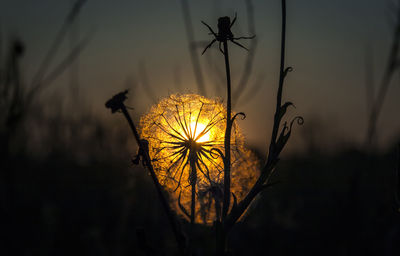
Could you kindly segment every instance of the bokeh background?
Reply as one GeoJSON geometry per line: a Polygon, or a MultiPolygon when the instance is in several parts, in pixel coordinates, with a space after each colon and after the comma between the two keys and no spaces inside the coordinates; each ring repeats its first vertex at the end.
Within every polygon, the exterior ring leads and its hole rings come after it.
{"type": "MultiPolygon", "coordinates": [[[[121,90],[130,89],[127,105],[136,121],[159,99],[173,93],[200,93],[209,97],[225,98],[223,58],[216,45],[201,57],[201,51],[212,38],[201,20],[216,28],[217,17],[223,16],[238,17],[232,33],[242,36],[257,34],[256,40],[241,42],[250,48],[248,52],[234,45],[230,47],[233,89],[236,94],[234,110],[246,112],[247,118],[239,123],[244,132],[248,146],[264,159],[271,132],[279,70],[280,38],[280,1],[165,1],[159,0],[143,1],[52,1],[0,0],[0,35],[1,133],[1,242],[0,255],[144,255],[144,250],[138,243],[136,233],[144,228],[150,247],[158,254],[173,255],[175,251],[174,241],[148,175],[141,167],[131,165],[130,159],[136,154],[136,146],[121,115],[112,115],[104,106],[105,101],[121,90]],[[42,81],[55,71],[49,82],[36,83],[47,55],[51,58],[42,81]],[[70,21],[66,17],[78,2],[83,4],[70,21]],[[197,58],[200,68],[193,70],[192,53],[197,58]],[[204,89],[199,89],[198,75],[200,71],[204,89]],[[43,84],[38,91],[28,94],[38,84],[43,84]],[[65,36],[56,42],[58,35],[65,36]]],[[[288,118],[301,114],[305,119],[304,127],[296,127],[279,165],[275,179],[281,182],[260,196],[247,217],[231,234],[232,255],[272,254],[285,255],[299,254],[330,255],[398,255],[400,240],[400,215],[396,207],[396,147],[400,138],[400,89],[398,71],[394,74],[377,123],[377,132],[372,145],[366,145],[371,86],[377,91],[384,74],[393,39],[398,5],[394,1],[360,0],[347,1],[309,0],[305,1],[287,1],[287,64],[295,68],[286,80],[284,98],[294,103],[296,108],[290,110],[288,118]]],[[[199,253],[207,255],[213,246],[210,230],[205,227],[199,234],[199,253]]]]}

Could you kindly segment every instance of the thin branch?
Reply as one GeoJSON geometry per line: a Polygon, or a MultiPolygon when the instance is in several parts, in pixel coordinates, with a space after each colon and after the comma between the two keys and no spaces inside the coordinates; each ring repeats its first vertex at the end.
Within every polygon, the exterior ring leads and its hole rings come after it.
{"type": "MultiPolygon", "coordinates": [[[[256,50],[257,44],[258,43],[257,38],[250,41],[249,52],[247,55],[243,72],[238,84],[236,88],[233,93],[233,100],[235,105],[239,100],[247,86],[249,79],[252,73],[256,50]]],[[[245,0],[246,5],[248,30],[251,35],[256,35],[255,27],[254,8],[251,0],[245,0]]]]}
{"type": "Polygon", "coordinates": [[[73,23],[78,14],[83,6],[88,0],[77,0],[66,17],[63,24],[60,29],[43,60],[37,72],[32,80],[32,85],[40,83],[47,71],[52,61],[59,49],[70,27],[73,23]]]}
{"type": "Polygon", "coordinates": [[[224,55],[226,71],[227,85],[227,109],[226,124],[226,128],[224,142],[225,156],[223,160],[224,164],[224,192],[222,214],[222,221],[223,223],[228,211],[230,203],[230,195],[231,197],[230,188],[230,180],[231,158],[230,146],[231,138],[232,121],[231,114],[232,101],[231,96],[231,81],[229,61],[229,56],[227,40],[224,40],[223,44],[224,50],[224,55]]]}
{"type": "Polygon", "coordinates": [[[54,67],[52,71],[46,76],[41,78],[41,80],[37,83],[32,85],[32,87],[28,93],[26,99],[28,105],[31,101],[32,101],[35,94],[36,94],[47,87],[58,77],[64,72],[77,57],[87,45],[91,38],[93,34],[93,32],[89,34],[88,34],[85,39],[81,40],[81,41],[58,65],[54,67]]]}
{"type": "Polygon", "coordinates": [[[397,149],[397,169],[395,175],[395,188],[394,195],[396,207],[396,209],[400,214],[400,144],[399,142],[397,149]]]}
{"type": "MultiPolygon", "coordinates": [[[[281,121],[286,109],[282,110],[282,98],[284,78],[289,70],[289,68],[285,68],[284,59],[285,61],[286,19],[286,1],[282,0],[282,24],[281,47],[281,57],[279,81],[277,97],[277,101],[274,121],[268,156],[267,160],[261,171],[261,174],[252,188],[242,201],[238,203],[236,207],[232,209],[226,220],[223,224],[224,226],[224,230],[229,231],[243,214],[257,195],[262,191],[265,186],[264,184],[269,180],[274,169],[279,160],[279,153],[286,143],[290,135],[291,129],[286,126],[283,129],[278,138],[278,133],[281,121]]],[[[291,123],[298,118],[296,118],[290,123],[291,123]]],[[[284,106],[287,106],[286,102],[284,106]]]]}
{"type": "Polygon", "coordinates": [[[372,47],[368,46],[366,47],[365,58],[365,82],[366,102],[367,114],[368,112],[369,114],[372,109],[374,98],[374,84],[375,82],[373,65],[374,61],[373,56],[373,52],[372,47]]]}
{"type": "Polygon", "coordinates": [[[194,35],[192,22],[191,18],[190,9],[187,0],[181,0],[181,4],[183,17],[185,26],[188,44],[189,51],[192,65],[194,74],[195,76],[197,87],[198,89],[200,94],[206,96],[207,94],[201,67],[197,51],[196,50],[196,45],[194,35]]]}
{"type": "Polygon", "coordinates": [[[126,100],[127,91],[120,93],[116,95],[111,99],[106,102],[106,107],[111,109],[112,113],[116,112],[121,111],[126,119],[129,125],[137,143],[142,153],[142,157],[144,158],[145,166],[148,170],[155,186],[158,195],[164,210],[166,213],[176,239],[179,248],[182,255],[186,254],[185,253],[186,247],[186,240],[184,234],[183,234],[178,221],[177,221],[173,212],[169,205],[167,200],[162,191],[162,188],[156,175],[151,161],[148,149],[148,145],[144,145],[144,140],[141,139],[138,133],[133,121],[130,116],[123,102],[126,100]]]}
{"type": "MultiPolygon", "coordinates": [[[[79,102],[79,56],[77,56],[74,62],[70,64],[69,73],[69,81],[70,91],[73,103],[74,102],[79,102]]],[[[79,28],[80,30],[79,23],[79,12],[77,12],[76,16],[73,23],[70,28],[69,38],[69,42],[70,52],[74,51],[74,47],[77,43],[79,39],[79,28]]],[[[73,8],[78,8],[74,6],[73,4],[73,8]]],[[[74,0],[69,1],[74,2],[74,0]]]]}
{"type": "Polygon", "coordinates": [[[277,137],[281,119],[280,114],[280,110],[282,103],[282,99],[283,87],[285,76],[285,57],[286,35],[286,1],[282,0],[282,22],[281,45],[281,50],[280,69],[279,82],[277,96],[276,108],[272,133],[270,145],[269,149],[269,153],[268,160],[272,160],[273,156],[272,154],[275,153],[275,149],[277,137]]]}
{"type": "Polygon", "coordinates": [[[397,7],[396,13],[397,21],[393,34],[393,39],[389,54],[388,60],[377,95],[373,103],[371,111],[369,116],[366,137],[366,145],[369,149],[375,143],[376,137],[377,122],[378,122],[386,96],[394,74],[399,68],[399,59],[400,35],[400,7],[397,7]]]}

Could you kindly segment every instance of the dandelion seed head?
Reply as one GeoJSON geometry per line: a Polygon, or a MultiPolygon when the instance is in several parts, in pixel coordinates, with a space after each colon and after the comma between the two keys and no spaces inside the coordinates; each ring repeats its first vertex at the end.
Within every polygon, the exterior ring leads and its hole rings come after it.
{"type": "MultiPolygon", "coordinates": [[[[191,195],[191,187],[189,155],[195,155],[197,176],[196,183],[196,222],[201,222],[205,224],[211,224],[220,213],[223,194],[223,161],[218,152],[224,153],[224,142],[226,123],[226,109],[220,100],[210,99],[194,94],[173,94],[151,107],[150,111],[140,119],[141,137],[149,141],[149,152],[156,174],[165,190],[169,193],[173,208],[181,215],[187,218],[181,208],[190,209],[191,195]]],[[[244,138],[236,122],[232,128],[231,144],[232,156],[231,179],[231,190],[237,199],[241,200],[249,190],[258,176],[258,162],[256,158],[244,145],[244,138]]]]}

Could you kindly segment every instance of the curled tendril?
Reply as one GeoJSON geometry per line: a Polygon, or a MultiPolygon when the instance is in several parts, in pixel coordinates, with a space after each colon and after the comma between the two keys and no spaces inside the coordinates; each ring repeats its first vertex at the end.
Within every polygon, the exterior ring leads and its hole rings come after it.
{"type": "Polygon", "coordinates": [[[220,156],[223,160],[225,157],[223,153],[220,149],[216,148],[212,148],[210,151],[210,156],[214,159],[218,159],[220,156]]]}
{"type": "Polygon", "coordinates": [[[284,71],[284,77],[286,77],[288,73],[293,71],[294,70],[293,67],[287,67],[284,71]]]}
{"type": "Polygon", "coordinates": [[[293,125],[296,121],[298,125],[302,125],[304,122],[304,121],[303,117],[299,116],[295,116],[291,121],[289,127],[287,123],[288,122],[285,122],[281,132],[277,141],[276,142],[276,154],[279,155],[281,151],[282,151],[288,140],[291,134],[293,125]]]}
{"type": "Polygon", "coordinates": [[[290,132],[292,129],[292,125],[293,127],[294,122],[297,122],[298,125],[303,125],[304,123],[304,118],[301,116],[297,116],[293,118],[290,124],[290,132]]]}
{"type": "Polygon", "coordinates": [[[232,118],[232,124],[236,118],[240,115],[241,116],[241,120],[243,120],[247,117],[246,116],[244,112],[239,112],[235,114],[232,118]]]}
{"type": "Polygon", "coordinates": [[[290,136],[292,129],[294,123],[297,122],[298,125],[302,125],[304,124],[304,120],[302,116],[295,116],[291,121],[289,127],[285,121],[284,126],[281,133],[284,136],[290,136]]]}

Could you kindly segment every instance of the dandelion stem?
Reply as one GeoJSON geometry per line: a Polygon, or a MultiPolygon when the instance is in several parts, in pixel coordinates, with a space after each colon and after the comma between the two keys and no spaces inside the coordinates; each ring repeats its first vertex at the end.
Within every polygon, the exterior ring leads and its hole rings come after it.
{"type": "MultiPolygon", "coordinates": [[[[148,150],[143,150],[143,156],[144,160],[149,171],[154,184],[156,188],[157,193],[171,225],[172,229],[179,247],[181,253],[183,256],[186,248],[185,242],[185,238],[180,228],[179,224],[176,220],[166,198],[165,197],[162,191],[162,189],[158,179],[154,171],[150,158],[148,150]]],[[[146,149],[142,142],[135,126],[124,104],[122,104],[120,109],[128,122],[131,129],[135,138],[137,143],[141,149],[146,149]]]]}
{"type": "Polygon", "coordinates": [[[279,79],[278,91],[277,96],[277,101],[272,134],[269,149],[268,158],[263,168],[262,169],[261,174],[257,181],[250,191],[242,201],[232,210],[224,223],[223,222],[224,228],[227,233],[242,215],[249,206],[252,201],[263,189],[264,183],[268,181],[276,165],[279,160],[279,152],[281,151],[276,150],[276,146],[279,127],[282,116],[280,115],[281,111],[282,97],[283,86],[285,75],[285,62],[284,64],[285,57],[286,25],[286,0],[282,0],[282,9],[281,52],[280,72],[279,79]]]}
{"type": "Polygon", "coordinates": [[[190,220],[192,229],[195,222],[195,208],[196,196],[195,198],[196,192],[195,194],[196,188],[197,176],[196,165],[196,161],[193,156],[191,157],[190,158],[190,163],[191,171],[190,175],[191,183],[191,216],[190,220]]]}
{"type": "Polygon", "coordinates": [[[222,218],[222,222],[227,215],[229,207],[230,201],[230,173],[231,157],[230,152],[231,130],[232,126],[231,111],[231,80],[230,73],[229,56],[227,40],[224,40],[223,45],[224,49],[225,65],[226,69],[227,85],[227,113],[226,120],[227,118],[226,124],[225,139],[224,144],[225,148],[224,167],[224,196],[223,201],[222,218]]]}
{"type": "Polygon", "coordinates": [[[194,239],[193,238],[195,221],[196,209],[195,210],[196,202],[196,189],[197,177],[196,162],[197,162],[196,158],[197,158],[195,150],[191,149],[189,154],[190,154],[189,158],[190,164],[190,174],[191,194],[191,204],[190,225],[190,232],[189,239],[190,251],[194,250],[193,249],[193,243],[194,239]]]}
{"type": "Polygon", "coordinates": [[[227,105],[226,126],[224,142],[225,156],[223,157],[224,169],[224,191],[223,195],[222,216],[222,224],[218,218],[216,221],[216,245],[217,243],[216,254],[219,255],[225,255],[227,240],[227,231],[224,227],[224,223],[227,216],[230,203],[230,180],[231,156],[230,147],[232,122],[231,113],[231,80],[230,73],[229,56],[227,40],[224,40],[223,43],[225,62],[227,82],[227,105]]]}

